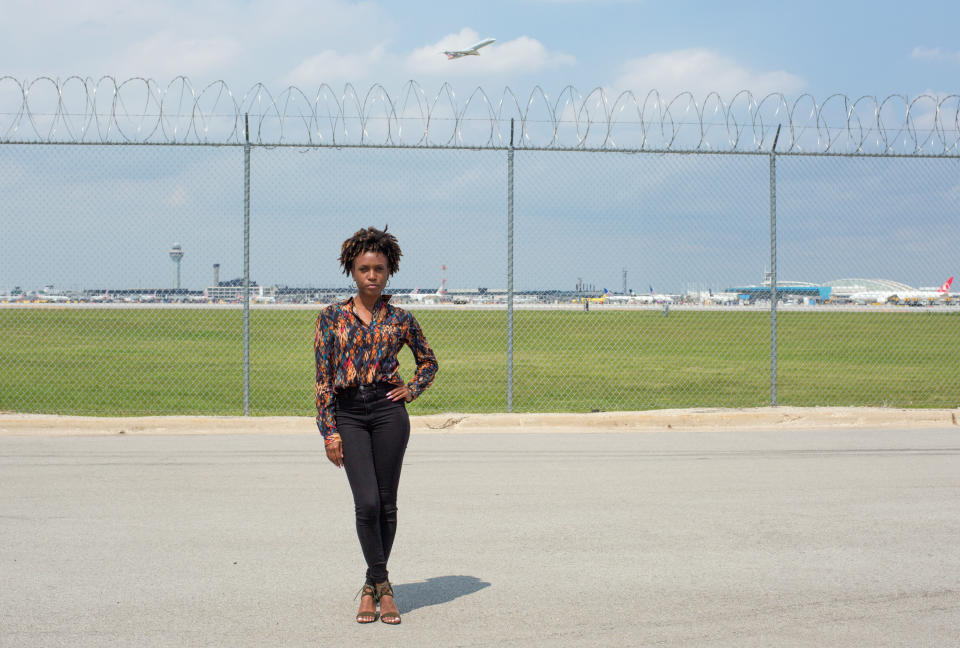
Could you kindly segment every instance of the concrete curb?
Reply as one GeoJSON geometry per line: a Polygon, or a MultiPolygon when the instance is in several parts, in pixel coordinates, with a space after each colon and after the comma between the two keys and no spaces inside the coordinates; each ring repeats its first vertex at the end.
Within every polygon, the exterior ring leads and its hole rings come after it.
{"type": "MultiPolygon", "coordinates": [[[[634,412],[568,413],[457,414],[452,413],[411,417],[412,432],[438,434],[461,433],[578,433],[716,430],[730,429],[745,430],[832,428],[960,428],[960,409],[829,408],[770,407],[762,408],[726,409],[720,408],[657,410],[634,412]]],[[[69,435],[286,434],[318,434],[312,417],[222,417],[200,416],[114,417],[86,417],[6,413],[0,415],[0,435],[62,436],[69,435]]]]}

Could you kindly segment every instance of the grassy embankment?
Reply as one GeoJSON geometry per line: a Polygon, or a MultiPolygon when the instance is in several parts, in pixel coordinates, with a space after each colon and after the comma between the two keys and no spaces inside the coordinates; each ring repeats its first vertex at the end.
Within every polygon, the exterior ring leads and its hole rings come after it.
{"type": "MultiPolygon", "coordinates": [[[[63,309],[7,309],[0,311],[0,410],[92,415],[242,414],[242,311],[208,309],[63,309]]],[[[732,309],[728,311],[672,311],[665,317],[658,311],[518,311],[515,315],[514,360],[514,411],[575,411],[697,407],[746,407],[769,405],[770,329],[768,313],[732,309]]],[[[960,313],[905,312],[781,312],[779,317],[778,402],[782,405],[833,405],[923,407],[956,407],[960,401],[960,313]]],[[[506,313],[497,311],[419,310],[416,314],[438,356],[442,368],[435,386],[409,407],[412,413],[506,411],[506,313]]],[[[315,312],[255,309],[251,314],[251,413],[255,415],[312,415],[312,341],[315,312]]],[[[411,376],[412,356],[405,350],[402,356],[403,376],[411,376]]]]}

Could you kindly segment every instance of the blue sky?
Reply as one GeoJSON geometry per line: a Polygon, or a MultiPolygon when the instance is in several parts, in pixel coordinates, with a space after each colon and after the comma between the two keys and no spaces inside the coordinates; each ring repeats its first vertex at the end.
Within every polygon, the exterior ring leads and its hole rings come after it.
{"type": "MultiPolygon", "coordinates": [[[[495,96],[507,85],[524,98],[538,84],[554,97],[570,83],[584,94],[597,87],[620,91],[733,95],[744,88],[760,95],[777,90],[792,98],[808,92],[820,101],[839,91],[852,97],[957,93],[960,54],[954,26],[960,23],[960,3],[816,2],[769,7],[747,3],[533,1],[350,3],[342,1],[141,3],[101,0],[2,1],[0,72],[25,81],[42,76],[144,76],[164,84],[183,73],[198,87],[222,79],[239,95],[260,81],[276,93],[293,82],[309,92],[320,87],[381,83],[393,93],[411,78],[430,91],[449,81],[462,97],[479,85],[495,96]],[[477,57],[450,62],[439,52],[490,36],[499,40],[477,57]]],[[[756,282],[769,261],[767,162],[766,158],[517,152],[517,288],[572,288],[577,279],[619,290],[623,268],[634,290],[676,291],[756,282]]],[[[198,289],[209,283],[211,263],[221,262],[224,279],[240,275],[241,153],[236,149],[0,146],[0,188],[7,197],[0,251],[0,293],[18,284],[26,288],[161,287],[171,284],[170,244],[182,242],[184,287],[198,289]]],[[[288,151],[254,151],[252,277],[264,284],[347,285],[334,263],[339,242],[361,225],[390,223],[408,250],[395,286],[435,287],[443,263],[452,288],[505,287],[505,158],[503,152],[288,151]]],[[[960,196],[956,161],[825,161],[806,158],[780,161],[778,184],[782,277],[816,282],[848,276],[878,276],[917,285],[937,285],[956,270],[960,196]]]]}
{"type": "Polygon", "coordinates": [[[378,81],[392,91],[411,78],[430,89],[448,80],[462,92],[476,84],[495,90],[507,84],[520,92],[538,83],[554,94],[569,83],[585,92],[597,86],[620,90],[689,90],[701,96],[713,90],[726,97],[743,88],[760,94],[775,90],[795,95],[806,91],[821,99],[837,91],[853,96],[955,92],[960,54],[955,28],[960,20],[960,3],[938,0],[922,3],[809,1],[801,3],[616,1],[530,0],[467,2],[345,2],[341,0],[141,2],[121,0],[4,0],[0,32],[0,73],[24,79],[40,76],[149,76],[163,83],[182,73],[199,85],[222,78],[238,93],[258,81],[278,90],[293,82],[308,90],[324,82],[336,86],[348,81],[363,87],[378,81]],[[490,36],[499,40],[478,58],[447,62],[439,51],[490,36]]]}

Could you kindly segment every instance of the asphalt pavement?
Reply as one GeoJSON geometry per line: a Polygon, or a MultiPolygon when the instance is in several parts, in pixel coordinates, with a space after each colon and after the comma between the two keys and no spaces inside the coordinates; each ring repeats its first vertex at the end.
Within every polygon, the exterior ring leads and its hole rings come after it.
{"type": "Polygon", "coordinates": [[[328,463],[316,435],[0,436],[0,646],[545,646],[960,646],[960,429],[953,429],[655,431],[611,433],[434,433],[412,435],[401,481],[398,534],[390,567],[403,622],[399,627],[353,623],[364,568],[354,529],[352,502],[344,474],[328,463]]]}

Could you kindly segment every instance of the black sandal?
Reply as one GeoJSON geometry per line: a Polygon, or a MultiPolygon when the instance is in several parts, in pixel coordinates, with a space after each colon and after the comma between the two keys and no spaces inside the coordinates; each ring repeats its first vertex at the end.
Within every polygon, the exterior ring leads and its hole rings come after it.
{"type": "Polygon", "coordinates": [[[379,599],[376,589],[371,585],[365,583],[355,597],[355,598],[365,596],[369,596],[373,598],[375,603],[375,609],[371,612],[358,612],[356,616],[356,622],[363,624],[371,623],[375,621],[377,616],[376,609],[376,603],[379,599]]]}
{"type": "MultiPolygon", "coordinates": [[[[376,598],[378,603],[383,596],[389,596],[393,597],[394,593],[388,580],[384,582],[376,585],[376,598]]],[[[399,613],[395,612],[391,612],[383,613],[381,610],[380,618],[381,622],[391,625],[397,625],[401,623],[401,618],[399,613]]]]}

